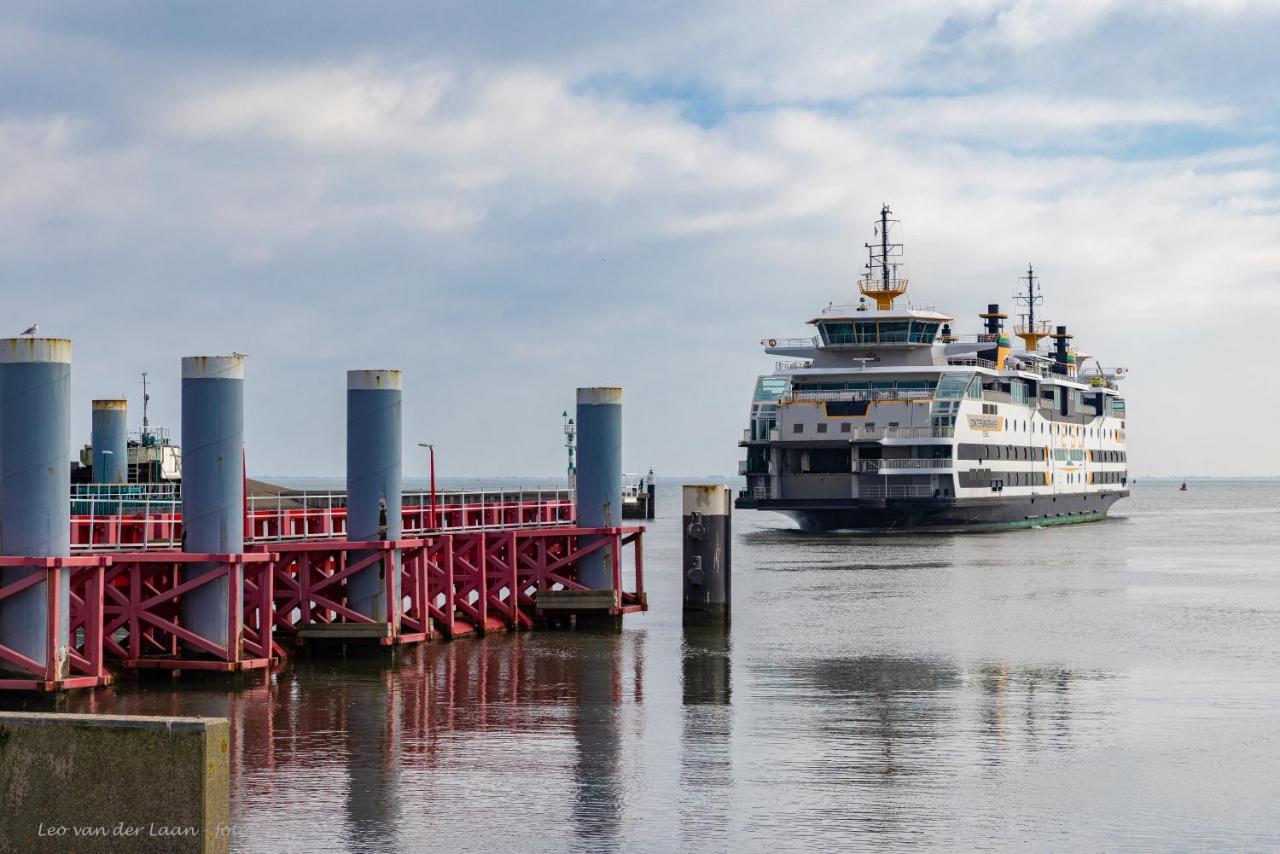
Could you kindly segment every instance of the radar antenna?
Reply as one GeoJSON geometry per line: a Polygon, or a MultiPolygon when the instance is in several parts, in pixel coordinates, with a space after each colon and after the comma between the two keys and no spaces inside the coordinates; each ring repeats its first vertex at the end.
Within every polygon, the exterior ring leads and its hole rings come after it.
{"type": "Polygon", "coordinates": [[[1018,280],[1026,283],[1026,288],[1015,293],[1014,298],[1018,304],[1026,307],[1026,312],[1018,315],[1022,321],[1015,328],[1015,333],[1024,341],[1027,351],[1032,352],[1036,350],[1041,339],[1048,336],[1050,332],[1048,320],[1036,321],[1036,306],[1044,304],[1039,279],[1035,274],[1033,268],[1029,262],[1026,275],[1018,280]]]}
{"type": "Polygon", "coordinates": [[[894,300],[907,291],[908,280],[899,275],[900,260],[903,254],[903,244],[890,241],[890,230],[892,226],[900,226],[900,221],[890,219],[891,209],[884,203],[875,229],[880,239],[878,243],[863,244],[868,251],[868,260],[859,288],[861,293],[874,299],[878,309],[883,311],[892,309],[894,300]]]}

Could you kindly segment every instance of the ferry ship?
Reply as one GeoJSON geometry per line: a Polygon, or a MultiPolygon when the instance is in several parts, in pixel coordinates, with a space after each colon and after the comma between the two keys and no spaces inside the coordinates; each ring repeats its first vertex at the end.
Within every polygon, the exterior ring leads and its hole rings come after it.
{"type": "Polygon", "coordinates": [[[962,530],[979,528],[1028,527],[1101,520],[1128,491],[1125,402],[1118,389],[1124,368],[1106,369],[1075,347],[1065,325],[1053,325],[1039,317],[1044,296],[1030,264],[1014,298],[1023,311],[1009,336],[998,303],[978,314],[983,330],[975,335],[954,335],[951,317],[928,308],[894,306],[908,291],[902,243],[894,241],[900,225],[886,204],[881,210],[856,306],[829,306],[809,322],[817,331],[811,338],[762,340],[765,352],[781,358],[774,373],[757,378],[749,421],[740,443],[747,453],[739,468],[747,483],[735,501],[738,508],[775,511],[793,518],[802,529],[819,531],[962,530]]]}

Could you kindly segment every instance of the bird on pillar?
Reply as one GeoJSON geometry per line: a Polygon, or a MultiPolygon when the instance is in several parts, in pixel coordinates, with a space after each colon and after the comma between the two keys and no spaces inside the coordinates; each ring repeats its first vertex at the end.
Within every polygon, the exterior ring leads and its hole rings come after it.
{"type": "Polygon", "coordinates": [[[35,335],[39,332],[39,323],[33,323],[32,325],[22,332],[20,337],[31,337],[35,335]]]}

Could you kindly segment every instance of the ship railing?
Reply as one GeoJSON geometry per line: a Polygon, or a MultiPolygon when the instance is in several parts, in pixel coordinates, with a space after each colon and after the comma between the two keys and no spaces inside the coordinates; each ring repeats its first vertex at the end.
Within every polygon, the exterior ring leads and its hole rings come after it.
{"type": "Polygon", "coordinates": [[[902,458],[900,459],[868,459],[859,461],[859,472],[875,472],[889,470],[905,470],[944,469],[951,468],[954,464],[952,458],[902,458]]]}
{"type": "Polygon", "coordinates": [[[957,356],[952,356],[947,358],[947,364],[951,366],[960,366],[986,368],[992,370],[997,370],[997,364],[989,360],[975,357],[957,356]]]}
{"type": "Polygon", "coordinates": [[[986,333],[978,333],[974,334],[954,334],[947,336],[946,341],[950,343],[988,343],[993,344],[998,342],[1000,334],[986,333]]]}
{"type": "Polygon", "coordinates": [[[933,487],[921,484],[917,485],[873,485],[858,485],[858,498],[884,499],[889,498],[919,498],[932,497],[937,494],[937,490],[933,487]]]}
{"type": "Polygon", "coordinates": [[[818,335],[806,338],[797,337],[787,338],[770,338],[761,340],[761,346],[771,349],[785,348],[783,349],[817,347],[819,343],[818,335]]]}
{"type": "Polygon", "coordinates": [[[915,439],[952,438],[954,434],[954,427],[899,427],[887,426],[880,428],[855,428],[846,436],[853,441],[879,441],[885,439],[915,439]]]}
{"type": "MultiPolygon", "coordinates": [[[[573,524],[575,513],[572,489],[511,489],[436,492],[434,519],[431,512],[432,494],[428,489],[403,492],[402,503],[403,536],[412,537],[437,532],[523,528],[535,524],[543,527],[573,524]],[[527,510],[538,507],[537,520],[530,522],[527,510]]],[[[150,490],[128,495],[98,495],[82,490],[71,498],[73,550],[181,548],[182,500],[175,490],[150,490]]],[[[245,543],[249,545],[345,535],[346,492],[340,491],[300,491],[247,497],[245,543]]]]}
{"type": "Polygon", "coordinates": [[[928,400],[934,397],[934,389],[857,389],[853,390],[805,391],[791,392],[790,402],[810,402],[895,401],[928,400]]]}

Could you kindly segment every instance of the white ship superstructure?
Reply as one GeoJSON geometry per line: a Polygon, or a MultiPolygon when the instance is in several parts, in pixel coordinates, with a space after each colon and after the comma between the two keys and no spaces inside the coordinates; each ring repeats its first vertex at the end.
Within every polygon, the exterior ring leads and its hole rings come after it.
{"type": "Polygon", "coordinates": [[[757,379],[748,427],[740,444],[748,453],[740,471],[748,480],[736,506],[781,512],[812,530],[960,529],[975,526],[1038,525],[1101,520],[1116,500],[1128,495],[1125,404],[1117,389],[1124,369],[1104,370],[1093,357],[1073,349],[1067,328],[1037,318],[1042,299],[1034,271],[1029,267],[1016,300],[1026,309],[1013,331],[1021,343],[1014,347],[998,305],[987,305],[981,334],[953,335],[950,317],[932,310],[894,307],[910,284],[901,273],[902,246],[890,238],[896,223],[883,207],[857,305],[829,307],[810,321],[818,334],[806,339],[767,339],[765,352],[784,358],[774,373],[757,379]]]}

